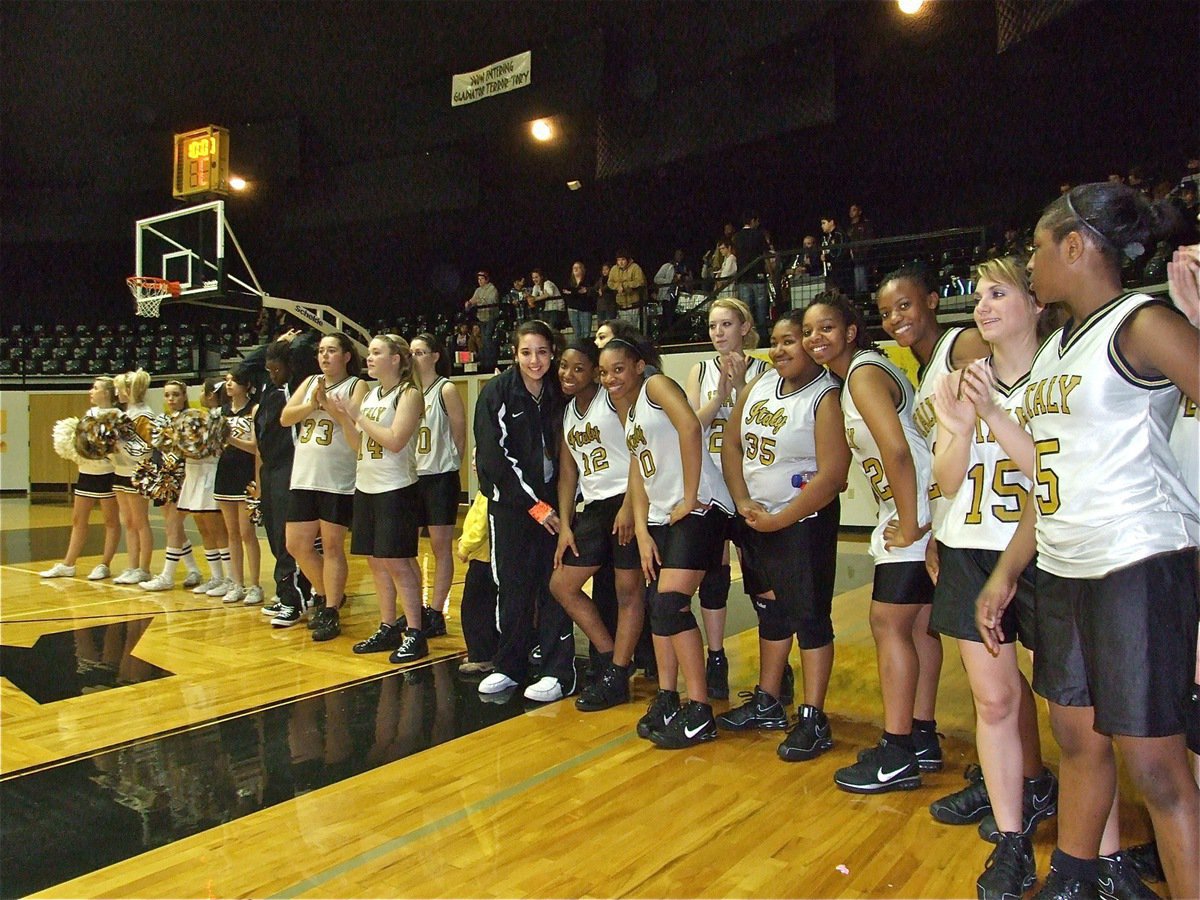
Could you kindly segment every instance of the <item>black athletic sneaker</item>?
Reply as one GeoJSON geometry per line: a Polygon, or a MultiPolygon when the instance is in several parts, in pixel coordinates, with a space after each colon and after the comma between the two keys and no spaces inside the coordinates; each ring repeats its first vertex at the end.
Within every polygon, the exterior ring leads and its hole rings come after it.
{"type": "Polygon", "coordinates": [[[964,777],[968,783],[966,787],[934,801],[929,807],[932,817],[939,822],[952,825],[963,825],[978,822],[991,811],[990,800],[980,765],[971,764],[966,767],[964,777]]]}
{"type": "Polygon", "coordinates": [[[529,651],[528,660],[530,666],[536,669],[541,666],[543,657],[541,645],[537,644],[529,651]]]}
{"type": "Polygon", "coordinates": [[[837,770],[834,777],[835,784],[843,790],[854,793],[874,794],[900,790],[913,790],[921,785],[920,766],[915,754],[899,746],[889,743],[886,737],[875,747],[860,753],[858,761],[854,765],[837,770]]]}
{"type": "Polygon", "coordinates": [[[392,663],[402,663],[416,660],[427,656],[429,651],[426,639],[422,632],[414,629],[408,629],[403,632],[402,639],[397,648],[390,655],[388,660],[392,663]]]}
{"type": "Polygon", "coordinates": [[[400,645],[403,633],[401,628],[395,624],[389,625],[382,622],[378,630],[368,638],[353,644],[352,651],[357,654],[363,654],[388,651],[396,649],[400,645]]]}
{"type": "Polygon", "coordinates": [[[939,739],[941,736],[934,729],[928,730],[920,729],[914,726],[912,732],[914,751],[917,757],[921,771],[940,771],[943,767],[943,757],[939,739]]]}
{"type": "Polygon", "coordinates": [[[726,653],[722,650],[715,653],[709,652],[707,656],[706,673],[707,692],[709,697],[715,699],[728,699],[729,695],[729,665],[726,653]]]}
{"type": "Polygon", "coordinates": [[[786,728],[788,724],[787,713],[779,700],[764,691],[757,684],[753,692],[739,692],[739,696],[747,701],[740,706],[731,709],[717,718],[717,724],[723,729],[736,731],[754,729],[780,730],[786,728]]]}
{"type": "Polygon", "coordinates": [[[1119,851],[1111,856],[1100,855],[1099,860],[1099,871],[1096,884],[1100,896],[1106,900],[1155,900],[1158,895],[1145,884],[1139,876],[1135,867],[1124,852],[1119,851]]]}
{"type": "Polygon", "coordinates": [[[1100,895],[1095,884],[1068,877],[1052,867],[1043,886],[1034,896],[1033,900],[1099,900],[1100,895]]]}
{"type": "Polygon", "coordinates": [[[984,871],[977,880],[977,895],[980,900],[1021,900],[1024,894],[1036,881],[1036,866],[1031,844],[1028,838],[1015,833],[1001,833],[999,841],[986,862],[984,871]]]}
{"type": "Polygon", "coordinates": [[[1126,861],[1133,867],[1143,881],[1159,883],[1165,881],[1165,875],[1158,852],[1156,841],[1151,841],[1146,843],[1134,846],[1122,851],[1126,861]]]}
{"type": "Polygon", "coordinates": [[[795,679],[793,671],[790,664],[785,667],[782,678],[779,698],[781,703],[786,707],[790,707],[793,703],[795,698],[795,679]]]}
{"type": "Polygon", "coordinates": [[[312,639],[317,642],[327,641],[337,637],[340,633],[339,613],[337,608],[325,606],[319,609],[310,625],[312,632],[312,639]]]}
{"type": "Polygon", "coordinates": [[[313,593],[311,599],[305,606],[305,610],[309,616],[307,626],[309,630],[315,629],[318,618],[322,610],[326,608],[326,598],[322,595],[313,593]]]}
{"type": "Polygon", "coordinates": [[[595,680],[586,685],[575,701],[575,707],[581,711],[599,711],[629,702],[629,667],[620,667],[610,663],[595,680]]]}
{"type": "Polygon", "coordinates": [[[284,604],[280,601],[276,601],[265,605],[260,608],[260,613],[265,616],[272,618],[279,614],[284,604]]]}
{"type": "Polygon", "coordinates": [[[273,628],[285,628],[293,626],[302,620],[302,615],[299,609],[295,607],[286,606],[282,606],[276,616],[272,617],[271,624],[273,628]]]}
{"type": "Polygon", "coordinates": [[[803,704],[798,709],[798,719],[783,742],[779,745],[777,752],[780,758],[786,761],[806,761],[819,755],[833,746],[831,730],[825,714],[814,706],[803,704]]]}
{"type": "Polygon", "coordinates": [[[664,727],[680,709],[680,698],[678,692],[659,689],[647,708],[646,712],[637,723],[636,730],[639,737],[649,739],[652,730],[657,727],[664,727]]]}
{"type": "MultiPolygon", "coordinates": [[[[1025,779],[1023,786],[1022,834],[1027,837],[1031,836],[1039,822],[1057,813],[1058,780],[1048,769],[1044,769],[1042,775],[1031,779],[1025,779]]],[[[994,817],[990,813],[981,820],[978,830],[981,838],[995,844],[999,832],[994,817]]]]}
{"type": "Polygon", "coordinates": [[[436,637],[445,636],[447,632],[445,617],[441,611],[428,606],[422,606],[422,631],[426,637],[436,637]]]}
{"type": "Polygon", "coordinates": [[[674,715],[660,728],[655,728],[650,731],[650,740],[657,746],[664,749],[685,749],[716,739],[718,731],[711,705],[691,700],[674,715]]]}

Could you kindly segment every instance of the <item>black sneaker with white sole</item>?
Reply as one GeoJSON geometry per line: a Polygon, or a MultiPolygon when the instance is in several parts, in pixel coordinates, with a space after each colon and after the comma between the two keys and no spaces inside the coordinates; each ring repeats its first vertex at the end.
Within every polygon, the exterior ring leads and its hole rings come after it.
{"type": "MultiPolygon", "coordinates": [[[[1035,778],[1024,780],[1023,787],[1022,822],[1022,836],[1031,837],[1038,823],[1057,814],[1058,779],[1048,769],[1044,769],[1042,774],[1035,778]]],[[[981,838],[995,844],[999,832],[993,815],[989,813],[981,820],[978,830],[981,838]]]]}
{"type": "Polygon", "coordinates": [[[832,747],[833,743],[831,731],[827,718],[822,711],[811,705],[803,704],[798,708],[798,719],[783,742],[778,746],[777,753],[781,759],[791,762],[806,761],[814,758],[832,747]]]}
{"type": "Polygon", "coordinates": [[[581,711],[601,711],[625,703],[629,701],[629,688],[630,666],[619,666],[610,663],[596,679],[585,686],[575,701],[575,707],[581,711]]]}
{"type": "Polygon", "coordinates": [[[290,627],[298,623],[302,620],[302,615],[298,607],[282,606],[278,613],[271,621],[272,628],[285,628],[290,627]]]}
{"type": "Polygon", "coordinates": [[[447,630],[445,617],[441,611],[428,606],[422,606],[421,627],[423,635],[429,638],[444,636],[447,634],[447,630]]]}
{"type": "Polygon", "coordinates": [[[310,624],[313,641],[318,642],[330,641],[340,635],[340,629],[339,612],[337,608],[325,606],[318,610],[310,624]]]}
{"type": "Polygon", "coordinates": [[[665,749],[686,749],[716,739],[718,731],[711,705],[697,701],[690,701],[674,715],[660,728],[651,729],[649,738],[657,747],[665,749]]]}
{"type": "Polygon", "coordinates": [[[274,618],[273,617],[279,614],[283,607],[283,603],[280,601],[276,601],[260,608],[260,613],[265,616],[274,618]]]}
{"type": "Polygon", "coordinates": [[[940,771],[943,767],[943,756],[939,740],[941,736],[936,732],[936,728],[930,729],[920,728],[914,724],[912,732],[912,738],[914,746],[914,752],[918,760],[921,771],[940,771]]]}
{"type": "Polygon", "coordinates": [[[390,651],[399,647],[403,636],[403,631],[395,624],[389,625],[385,623],[381,623],[378,630],[371,636],[354,644],[351,650],[357,654],[364,654],[390,651]]]}
{"type": "Polygon", "coordinates": [[[636,727],[637,735],[642,738],[649,739],[652,729],[664,727],[680,709],[680,697],[678,692],[659,689],[647,707],[647,711],[639,720],[636,727]]]}
{"type": "Polygon", "coordinates": [[[854,793],[873,794],[901,790],[911,790],[921,786],[921,780],[919,763],[914,753],[891,743],[884,737],[877,746],[860,753],[858,761],[853,765],[837,770],[834,777],[835,784],[843,790],[854,793]]]}
{"type": "Polygon", "coordinates": [[[1031,844],[1028,838],[1015,833],[1002,833],[996,846],[987,860],[984,871],[977,880],[977,897],[981,900],[1021,900],[1024,894],[1036,881],[1036,867],[1031,844]]]}
{"type": "Polygon", "coordinates": [[[1100,855],[1098,862],[1099,872],[1097,876],[1096,886],[1102,898],[1106,900],[1154,900],[1159,896],[1143,882],[1135,867],[1124,852],[1119,851],[1111,856],[1100,855]]]}
{"type": "Polygon", "coordinates": [[[393,663],[402,663],[416,660],[427,656],[429,652],[428,646],[425,636],[421,631],[413,629],[404,630],[402,639],[397,648],[389,655],[389,661],[393,663]]]}
{"type": "Polygon", "coordinates": [[[932,817],[939,822],[952,825],[960,825],[971,824],[979,821],[992,811],[990,799],[980,766],[973,764],[966,767],[964,777],[968,783],[966,787],[934,801],[929,807],[932,817]]]}
{"type": "Polygon", "coordinates": [[[1094,883],[1067,876],[1052,866],[1042,887],[1034,896],[1034,900],[1099,900],[1100,894],[1094,883]]]}
{"type": "Polygon", "coordinates": [[[760,686],[756,686],[753,692],[739,692],[739,696],[746,701],[742,705],[731,709],[715,719],[721,729],[738,731],[754,729],[781,730],[786,728],[788,724],[787,714],[780,700],[765,692],[760,686]]]}

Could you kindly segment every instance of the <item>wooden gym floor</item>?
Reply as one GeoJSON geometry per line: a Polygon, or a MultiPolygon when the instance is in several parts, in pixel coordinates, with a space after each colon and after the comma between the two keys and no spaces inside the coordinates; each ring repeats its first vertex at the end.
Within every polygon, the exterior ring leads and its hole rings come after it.
{"type": "MultiPolygon", "coordinates": [[[[970,897],[990,849],[971,827],[945,827],[928,816],[929,802],[963,785],[962,768],[974,760],[970,695],[952,642],[946,642],[938,715],[947,766],[917,790],[864,798],[835,789],[832,773],[876,740],[881,727],[874,649],[866,619],[871,567],[864,543],[851,534],[841,543],[835,617],[837,658],[827,706],[837,744],[810,764],[785,764],[774,755],[781,733],[728,734],[693,751],[659,751],[632,731],[655,687],[638,675],[632,704],[600,713],[580,714],[570,700],[542,706],[515,696],[501,705],[481,703],[474,684],[456,675],[464,650],[457,614],[463,571],[454,586],[448,636],[431,641],[431,657],[404,669],[348,649],[378,624],[371,582],[364,562],[352,558],[343,637],[318,646],[303,627],[273,631],[256,608],[228,607],[181,590],[156,594],[82,578],[98,560],[98,512],[77,579],[42,580],[35,574],[59,559],[67,539],[71,510],[62,498],[36,504],[21,496],[0,501],[0,896],[93,897],[970,897]]],[[[734,581],[728,643],[733,694],[754,686],[758,654],[750,606],[734,581]]],[[[1125,846],[1148,838],[1147,814],[1125,784],[1122,813],[1125,846]]],[[[1039,830],[1035,847],[1043,877],[1057,831],[1053,819],[1039,830]]],[[[1056,767],[1057,750],[1043,722],[1047,762],[1056,767]]],[[[264,574],[272,562],[263,540],[264,574]]]]}

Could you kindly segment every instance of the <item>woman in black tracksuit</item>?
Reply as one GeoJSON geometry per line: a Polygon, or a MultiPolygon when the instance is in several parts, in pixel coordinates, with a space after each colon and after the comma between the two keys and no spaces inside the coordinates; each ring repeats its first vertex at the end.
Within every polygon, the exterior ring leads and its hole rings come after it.
{"type": "Polygon", "coordinates": [[[541,678],[525,690],[525,697],[547,703],[575,692],[573,628],[570,618],[548,591],[559,524],[556,512],[558,445],[563,403],[555,368],[557,335],[546,323],[536,320],[521,324],[515,335],[517,364],[491,380],[482,389],[475,408],[474,431],[480,491],[487,496],[493,567],[498,590],[499,645],[493,660],[495,671],[479,684],[480,694],[497,694],[527,683],[529,651],[535,642],[534,620],[543,656],[541,678]]]}

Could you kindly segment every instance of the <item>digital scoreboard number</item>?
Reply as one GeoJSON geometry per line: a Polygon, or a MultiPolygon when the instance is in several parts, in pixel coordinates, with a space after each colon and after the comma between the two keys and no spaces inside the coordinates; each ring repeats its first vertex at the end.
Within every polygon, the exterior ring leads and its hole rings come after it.
{"type": "Polygon", "coordinates": [[[217,194],[229,194],[229,133],[227,129],[212,125],[174,136],[174,171],[173,196],[178,199],[217,194]]]}

